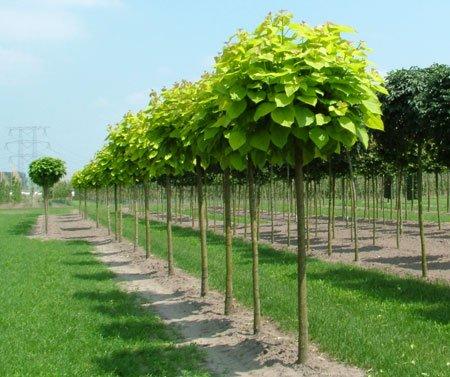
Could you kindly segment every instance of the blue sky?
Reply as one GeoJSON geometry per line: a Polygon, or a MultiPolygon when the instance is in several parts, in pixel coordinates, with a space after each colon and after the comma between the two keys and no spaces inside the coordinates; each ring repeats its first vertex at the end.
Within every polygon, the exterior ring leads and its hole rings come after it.
{"type": "Polygon", "coordinates": [[[314,25],[329,21],[354,26],[358,32],[357,38],[366,41],[373,52],[370,58],[382,74],[393,69],[415,65],[426,66],[436,62],[450,64],[450,0],[368,1],[344,0],[337,1],[309,0],[286,1],[278,0],[226,0],[220,1],[202,0],[0,0],[0,170],[12,170],[8,156],[16,151],[4,149],[4,143],[11,140],[7,132],[9,126],[49,126],[45,140],[51,143],[51,150],[41,147],[42,153],[59,156],[66,160],[70,173],[84,165],[103,144],[108,124],[116,123],[127,110],[135,111],[145,106],[150,90],[168,86],[180,79],[197,80],[203,71],[211,68],[214,56],[220,51],[225,41],[239,28],[253,29],[269,11],[287,10],[293,12],[296,18],[314,25]]]}

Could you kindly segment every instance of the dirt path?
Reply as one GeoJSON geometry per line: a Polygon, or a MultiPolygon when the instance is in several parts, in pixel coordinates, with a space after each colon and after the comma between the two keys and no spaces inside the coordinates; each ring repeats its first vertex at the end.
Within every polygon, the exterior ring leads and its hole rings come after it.
{"type": "MultiPolygon", "coordinates": [[[[400,242],[400,249],[396,249],[396,226],[394,222],[388,221],[376,221],[376,241],[374,246],[372,239],[372,222],[359,220],[358,225],[359,255],[360,259],[357,265],[364,268],[372,268],[403,276],[410,276],[421,277],[421,270],[420,243],[418,227],[416,222],[407,221],[403,222],[403,232],[400,242]]],[[[309,255],[328,261],[355,264],[353,243],[350,237],[350,228],[344,220],[337,218],[335,224],[335,236],[333,240],[333,253],[329,257],[327,253],[327,231],[328,223],[326,217],[318,217],[317,222],[317,233],[315,219],[311,218],[309,223],[310,239],[310,248],[309,255]]],[[[426,223],[425,227],[428,267],[428,280],[450,282],[450,223],[443,223],[441,231],[435,223],[426,223]]],[[[271,228],[268,215],[263,215],[264,222],[260,226],[260,241],[280,250],[288,250],[287,222],[281,215],[275,216],[274,231],[274,243],[271,245],[271,228]]],[[[290,251],[295,252],[296,234],[296,223],[292,218],[290,226],[290,251]]],[[[173,216],[177,226],[192,227],[191,217],[185,216],[180,224],[178,217],[173,216]]],[[[236,236],[243,237],[245,232],[244,224],[239,224],[236,229],[236,236]]],[[[221,221],[216,221],[216,232],[222,234],[223,230],[221,221]]],[[[153,214],[153,218],[163,221],[166,219],[164,214],[153,214]]],[[[209,229],[214,231],[214,222],[209,220],[209,229]]],[[[247,238],[251,237],[248,225],[247,232],[247,238]]]]}
{"type": "MultiPolygon", "coordinates": [[[[168,324],[176,329],[182,335],[183,343],[195,343],[205,350],[207,368],[216,374],[226,376],[261,376],[265,377],[280,376],[336,376],[349,377],[364,376],[364,371],[334,361],[317,351],[316,347],[312,346],[310,360],[307,365],[299,366],[295,364],[296,339],[293,335],[281,332],[272,322],[264,320],[262,333],[257,336],[252,335],[252,312],[238,305],[235,313],[228,317],[222,316],[224,298],[222,294],[212,291],[207,298],[200,298],[198,294],[200,285],[199,280],[177,269],[175,277],[167,278],[166,261],[153,257],[145,260],[142,249],[133,252],[133,246],[127,242],[118,243],[113,241],[104,228],[96,229],[93,222],[81,220],[77,214],[58,216],[50,216],[48,237],[66,240],[85,240],[94,245],[94,252],[100,260],[108,266],[116,275],[121,288],[128,292],[137,292],[142,298],[142,306],[151,308],[155,312],[168,324]]],[[[39,219],[36,231],[42,233],[42,219],[39,219]]]]}

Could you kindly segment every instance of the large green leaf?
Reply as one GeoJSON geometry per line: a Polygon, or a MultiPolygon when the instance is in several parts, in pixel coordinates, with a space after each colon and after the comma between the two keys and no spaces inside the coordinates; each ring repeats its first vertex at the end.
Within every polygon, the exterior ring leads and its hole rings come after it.
{"type": "Polygon", "coordinates": [[[261,150],[265,152],[267,152],[270,142],[270,136],[269,132],[265,129],[261,127],[257,129],[255,133],[250,137],[250,145],[255,148],[261,150]]]}
{"type": "Polygon", "coordinates": [[[295,116],[294,109],[292,105],[288,105],[290,106],[283,107],[279,107],[272,111],[271,114],[272,120],[277,123],[283,126],[284,127],[290,127],[294,122],[295,116]]]}
{"type": "Polygon", "coordinates": [[[275,124],[271,124],[270,129],[270,138],[273,144],[279,148],[283,148],[286,145],[291,129],[286,127],[281,127],[275,124]]]}
{"type": "Polygon", "coordinates": [[[257,108],[255,112],[254,117],[255,122],[257,121],[262,117],[272,112],[277,107],[275,103],[271,102],[263,102],[265,103],[261,103],[257,108]]]}
{"type": "Polygon", "coordinates": [[[288,96],[284,93],[276,93],[274,96],[274,100],[278,108],[279,107],[284,107],[292,103],[294,97],[293,95],[289,96],[288,96]]]}
{"type": "Polygon", "coordinates": [[[303,127],[308,126],[314,123],[315,119],[314,113],[310,110],[306,108],[302,107],[295,106],[294,110],[295,114],[295,119],[299,127],[303,127]]]}
{"type": "Polygon", "coordinates": [[[258,103],[262,101],[266,98],[266,93],[262,90],[247,90],[247,95],[254,103],[258,103]]]}
{"type": "Polygon", "coordinates": [[[234,152],[229,155],[229,160],[232,167],[239,171],[243,171],[246,167],[246,162],[243,156],[241,156],[238,152],[234,152]]]}
{"type": "Polygon", "coordinates": [[[357,136],[359,140],[367,150],[369,142],[369,137],[366,128],[362,127],[358,127],[357,130],[357,136]]]}
{"type": "Polygon", "coordinates": [[[349,118],[344,116],[338,118],[338,121],[341,127],[349,131],[353,134],[356,135],[356,126],[352,120],[349,118]]]}
{"type": "Polygon", "coordinates": [[[331,121],[331,117],[329,116],[324,115],[324,114],[319,113],[315,115],[316,120],[316,124],[319,126],[329,123],[331,121]]]}
{"type": "Polygon", "coordinates": [[[326,145],[329,139],[329,136],[324,128],[319,127],[315,127],[310,130],[309,135],[311,139],[318,148],[321,149],[326,145]]]}
{"type": "Polygon", "coordinates": [[[238,85],[234,85],[230,90],[229,95],[230,93],[230,98],[234,101],[241,101],[246,96],[247,92],[245,87],[238,85]]]}
{"type": "Polygon", "coordinates": [[[383,131],[384,129],[384,125],[382,120],[380,116],[374,115],[370,115],[372,116],[369,116],[364,119],[366,126],[372,129],[383,131]]]}
{"type": "Polygon", "coordinates": [[[244,145],[246,141],[246,137],[245,133],[239,130],[235,129],[234,129],[230,132],[229,137],[229,143],[232,149],[235,150],[239,149],[240,147],[244,145]]]}
{"type": "Polygon", "coordinates": [[[370,99],[368,100],[363,100],[362,103],[369,111],[375,114],[381,115],[382,114],[380,104],[377,99],[370,99]]]}
{"type": "Polygon", "coordinates": [[[297,96],[297,100],[298,99],[302,102],[303,102],[312,106],[315,106],[317,103],[317,98],[316,96],[312,96],[300,95],[302,96],[297,96]]]}
{"type": "Polygon", "coordinates": [[[233,101],[226,109],[228,117],[231,119],[234,119],[240,116],[245,110],[247,106],[247,103],[245,99],[238,102],[233,101]]]}

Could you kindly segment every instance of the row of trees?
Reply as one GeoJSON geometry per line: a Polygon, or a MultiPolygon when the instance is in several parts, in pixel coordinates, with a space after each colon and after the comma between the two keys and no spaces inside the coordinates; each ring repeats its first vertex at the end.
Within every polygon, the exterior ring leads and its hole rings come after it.
{"type": "Polygon", "coordinates": [[[402,229],[402,194],[406,176],[406,191],[414,197],[417,190],[423,276],[427,275],[425,239],[423,227],[423,171],[434,173],[437,187],[440,173],[449,168],[449,121],[448,98],[450,91],[448,66],[436,65],[424,69],[414,68],[392,72],[386,79],[387,92],[378,74],[369,69],[364,45],[353,45],[341,37],[341,32],[350,32],[350,28],[329,24],[314,28],[292,22],[291,15],[283,14],[270,16],[252,33],[241,31],[232,38],[217,58],[214,73],[205,74],[197,83],[181,82],[159,93],[152,93],[149,106],[138,114],[127,114],[117,126],[110,128],[107,144],[87,167],[74,176],[73,184],[84,191],[86,208],[87,190],[95,191],[98,225],[98,198],[100,190],[106,186],[113,186],[116,237],[120,242],[122,235],[122,199],[124,187],[132,187],[136,223],[137,186],[143,187],[146,234],[146,256],[151,252],[149,217],[149,182],[154,181],[164,187],[166,203],[168,273],[173,275],[172,217],[173,185],[196,186],[201,258],[201,296],[208,292],[208,257],[206,239],[206,206],[203,187],[219,174],[222,187],[226,262],[225,314],[231,313],[233,300],[232,273],[232,181],[246,182],[253,264],[254,333],[261,327],[259,295],[258,256],[258,220],[261,182],[268,182],[270,192],[274,192],[273,183],[278,176],[289,182],[288,202],[295,200],[297,224],[299,338],[299,362],[305,361],[307,355],[306,252],[309,236],[308,227],[309,205],[305,206],[305,196],[316,198],[317,185],[327,177],[328,183],[328,252],[332,253],[336,182],[341,177],[342,214],[347,213],[346,200],[349,195],[351,227],[356,260],[358,260],[357,191],[354,178],[357,173],[364,177],[365,193],[372,192],[372,206],[364,193],[365,210],[372,208],[374,242],[379,180],[384,187],[382,198],[395,199],[398,248],[402,229]],[[387,132],[368,134],[367,129],[383,130],[382,109],[387,132]]]}
{"type": "Polygon", "coordinates": [[[15,174],[11,174],[7,175],[3,173],[0,173],[0,204],[13,203],[20,203],[22,200],[22,184],[21,180],[19,176],[15,174]]]}
{"type": "MultiPolygon", "coordinates": [[[[314,27],[294,22],[290,14],[281,13],[274,16],[270,15],[253,32],[239,31],[225,46],[216,60],[214,72],[205,74],[197,83],[183,81],[152,95],[148,107],[136,115],[127,114],[117,126],[110,129],[107,144],[89,165],[74,176],[73,183],[77,188],[98,190],[105,185],[113,186],[118,239],[121,235],[120,197],[123,186],[140,184],[144,186],[145,220],[147,237],[146,252],[150,254],[147,183],[153,179],[165,186],[166,204],[168,274],[174,274],[173,262],[171,198],[173,180],[189,172],[196,185],[198,208],[201,262],[201,296],[208,293],[207,251],[205,221],[204,182],[207,171],[214,171],[223,175],[223,201],[225,225],[226,281],[225,314],[232,313],[232,272],[231,189],[230,180],[233,171],[245,172],[248,183],[248,198],[253,264],[254,332],[259,333],[261,325],[259,291],[257,230],[256,226],[257,198],[255,187],[258,171],[268,166],[290,165],[294,179],[297,219],[299,344],[299,363],[307,360],[308,338],[306,267],[304,168],[317,158],[328,160],[334,155],[343,154],[348,157],[348,152],[358,141],[367,149],[369,142],[368,129],[382,130],[381,108],[377,93],[387,94],[380,76],[370,68],[364,43],[354,44],[341,37],[342,32],[353,32],[351,28],[330,24],[314,27]]],[[[355,186],[351,183],[351,191],[355,194],[355,186]]]]}

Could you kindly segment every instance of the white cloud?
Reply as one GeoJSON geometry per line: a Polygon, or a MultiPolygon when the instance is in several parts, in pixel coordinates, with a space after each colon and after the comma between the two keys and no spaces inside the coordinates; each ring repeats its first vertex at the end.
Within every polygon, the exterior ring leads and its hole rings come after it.
{"type": "Polygon", "coordinates": [[[38,57],[18,50],[6,49],[0,47],[0,84],[15,84],[29,81],[32,77],[38,75],[42,68],[42,61],[38,57]]]}
{"type": "Polygon", "coordinates": [[[78,19],[73,15],[69,13],[60,11],[36,11],[25,9],[0,9],[0,40],[25,41],[34,41],[38,40],[51,41],[57,41],[71,39],[83,35],[84,33],[82,25],[78,19]]]}

